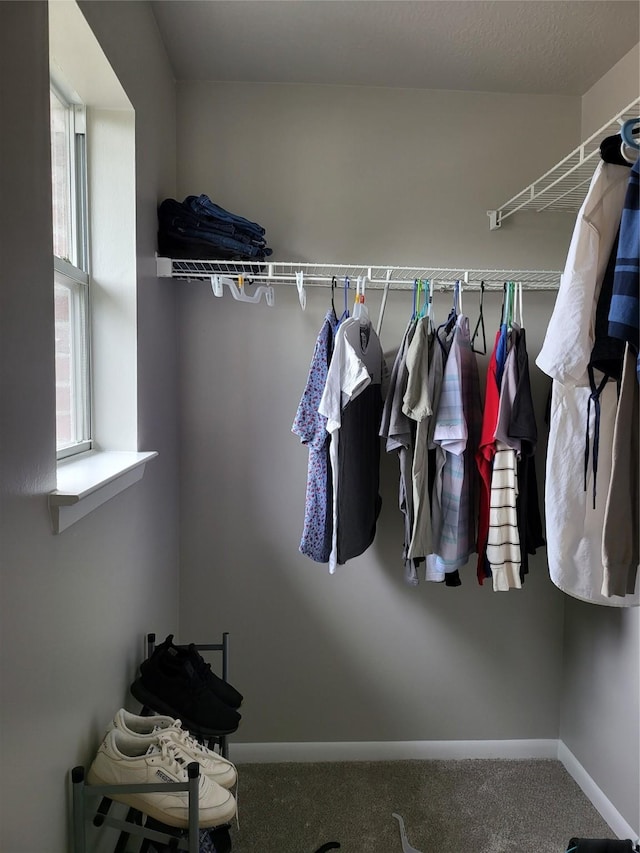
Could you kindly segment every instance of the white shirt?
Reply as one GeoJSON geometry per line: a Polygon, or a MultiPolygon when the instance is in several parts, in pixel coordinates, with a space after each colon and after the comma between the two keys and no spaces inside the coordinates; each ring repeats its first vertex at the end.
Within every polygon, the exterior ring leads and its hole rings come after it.
{"type": "Polygon", "coordinates": [[[371,377],[366,367],[357,355],[353,347],[346,338],[345,334],[349,326],[360,321],[354,318],[347,318],[339,326],[335,336],[334,349],[322,397],[318,409],[319,413],[327,418],[326,430],[331,434],[330,459],[332,473],[333,521],[332,536],[332,547],[329,559],[329,572],[334,574],[337,563],[338,451],[339,431],[341,424],[341,412],[348,402],[370,384],[371,377]]]}
{"type": "Polygon", "coordinates": [[[629,173],[628,167],[611,164],[601,161],[595,170],[587,196],[578,214],[557,298],[542,348],[536,360],[538,367],[549,376],[565,385],[588,386],[587,368],[595,338],[595,313],[605,271],[620,222],[629,173]]]}

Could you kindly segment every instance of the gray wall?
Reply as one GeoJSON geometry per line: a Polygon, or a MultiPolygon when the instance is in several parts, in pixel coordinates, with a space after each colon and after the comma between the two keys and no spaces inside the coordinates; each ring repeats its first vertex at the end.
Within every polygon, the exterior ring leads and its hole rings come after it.
{"type": "Polygon", "coordinates": [[[2,205],[0,348],[1,631],[1,732],[0,848],[7,853],[59,853],[70,848],[67,834],[68,770],[76,764],[90,761],[111,716],[128,698],[128,686],[143,652],[147,630],[170,631],[176,625],[178,583],[176,369],[173,283],[154,281],[155,201],[175,188],[175,87],[149,6],[136,3],[88,3],[83,7],[136,109],[138,222],[139,344],[139,446],[160,451],[160,456],[147,466],[145,478],[57,537],[51,534],[46,495],[55,485],[54,324],[53,317],[51,209],[49,164],[47,3],[38,2],[0,4],[2,112],[0,172],[2,205]]]}
{"type": "MultiPolygon", "coordinates": [[[[298,553],[304,505],[307,453],[290,431],[318,331],[328,306],[327,290],[309,289],[307,311],[302,315],[294,288],[278,287],[274,309],[213,298],[206,283],[181,285],[178,295],[181,435],[181,634],[201,638],[229,629],[233,642],[233,677],[248,698],[237,742],[556,738],[558,734],[563,598],[548,579],[544,554],[535,559],[524,590],[500,596],[476,584],[474,567],[464,569],[462,589],[423,584],[416,590],[404,586],[400,561],[401,523],[397,505],[397,461],[383,460],[383,508],[375,543],[366,554],[342,567],[335,576],[298,553]]],[[[560,268],[566,252],[573,220],[559,215],[490,233],[485,211],[508,197],[573,145],[579,133],[580,99],[531,97],[339,87],[180,83],[178,90],[178,194],[206,192],[223,205],[263,223],[278,259],[355,262],[560,268]]],[[[397,347],[411,310],[411,295],[396,293],[390,296],[382,337],[387,352],[397,347]]],[[[525,306],[533,353],[537,352],[554,302],[551,294],[526,294],[525,306]]],[[[537,410],[541,421],[547,384],[536,370],[537,410]]],[[[499,305],[491,299],[487,330],[494,335],[499,305]]],[[[469,293],[464,302],[475,324],[478,297],[469,293]]],[[[444,316],[451,297],[439,298],[439,316],[444,316]]],[[[379,295],[369,294],[375,317],[379,295]]]]}

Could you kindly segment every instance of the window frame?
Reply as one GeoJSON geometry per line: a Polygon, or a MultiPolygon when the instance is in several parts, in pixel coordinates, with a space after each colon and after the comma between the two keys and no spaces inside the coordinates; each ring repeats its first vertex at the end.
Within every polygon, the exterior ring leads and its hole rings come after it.
{"type": "Polygon", "coordinates": [[[66,287],[70,293],[70,307],[69,326],[70,348],[69,376],[72,432],[74,438],[72,442],[59,446],[56,432],[56,457],[58,461],[90,450],[92,446],[91,344],[90,340],[91,318],[91,294],[89,268],[88,178],[86,132],[86,108],[57,75],[50,74],[50,91],[65,111],[67,144],[68,192],[70,258],[61,258],[53,254],[54,286],[66,287]]]}

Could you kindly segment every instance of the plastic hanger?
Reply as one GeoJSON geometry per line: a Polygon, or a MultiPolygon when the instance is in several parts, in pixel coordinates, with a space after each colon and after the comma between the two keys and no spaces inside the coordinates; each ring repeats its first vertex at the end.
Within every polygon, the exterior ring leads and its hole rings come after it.
{"type": "Polygon", "coordinates": [[[392,273],[391,269],[387,270],[385,285],[382,298],[376,331],[376,335],[380,336],[388,295],[392,273]]]}
{"type": "Polygon", "coordinates": [[[422,279],[414,279],[413,298],[413,305],[412,320],[417,320],[420,314],[420,298],[422,290],[422,279]]]}
{"type": "Polygon", "coordinates": [[[238,276],[238,283],[237,286],[233,279],[214,274],[211,278],[212,291],[216,297],[223,297],[224,286],[228,287],[234,299],[241,302],[253,303],[254,304],[260,302],[263,296],[268,306],[273,307],[275,303],[275,294],[273,286],[259,285],[251,296],[247,295],[244,290],[244,276],[238,276]]]}
{"type": "MultiPolygon", "coordinates": [[[[638,157],[629,157],[625,149],[627,148],[626,144],[623,140],[620,145],[620,156],[623,162],[622,161],[621,165],[633,165],[638,157]]],[[[637,149],[633,149],[634,151],[637,149]]]]}
{"type": "Polygon", "coordinates": [[[420,308],[420,294],[418,297],[418,319],[429,318],[431,314],[432,298],[432,282],[428,279],[419,281],[422,297],[422,308],[420,308]]]}
{"type": "Polygon", "coordinates": [[[334,316],[337,316],[334,299],[335,295],[335,291],[337,286],[337,281],[335,276],[332,276],[331,287],[331,304],[334,316]]]}
{"type": "Polygon", "coordinates": [[[640,150],[640,142],[634,137],[634,128],[636,133],[640,133],[640,118],[633,118],[624,122],[621,128],[620,135],[623,141],[627,146],[636,150],[640,150]]]}
{"type": "Polygon", "coordinates": [[[361,325],[366,325],[370,323],[368,308],[365,303],[365,286],[366,276],[358,276],[356,286],[356,294],[353,315],[354,317],[359,319],[361,325]]]}
{"type": "Polygon", "coordinates": [[[404,821],[401,815],[392,812],[392,817],[398,821],[403,853],[421,853],[418,850],[410,845],[406,833],[404,821]]]}
{"type": "Polygon", "coordinates": [[[427,315],[430,319],[431,329],[434,325],[435,317],[433,302],[433,280],[429,279],[428,282],[428,296],[427,315]]]}
{"type": "Polygon", "coordinates": [[[370,324],[370,318],[368,308],[365,301],[365,287],[368,276],[364,274],[361,279],[360,306],[360,317],[361,325],[365,325],[370,324]]]}
{"type": "Polygon", "coordinates": [[[304,271],[297,271],[295,274],[299,300],[302,310],[304,311],[306,307],[306,292],[304,288],[304,271]]]}
{"type": "Polygon", "coordinates": [[[341,322],[349,317],[348,301],[348,297],[347,292],[350,287],[350,281],[348,276],[345,276],[343,285],[344,295],[344,309],[342,314],[339,319],[339,322],[341,322]]]}
{"type": "Polygon", "coordinates": [[[517,286],[519,306],[519,325],[522,330],[524,328],[523,311],[522,282],[518,282],[516,286],[517,286]]]}
{"type": "Polygon", "coordinates": [[[457,319],[458,313],[460,288],[461,284],[460,281],[456,281],[454,287],[453,302],[453,306],[445,324],[445,328],[446,334],[449,334],[453,328],[457,319]]]}
{"type": "Polygon", "coordinates": [[[454,288],[453,305],[448,316],[447,320],[436,328],[436,338],[446,357],[447,353],[446,348],[440,336],[439,332],[444,329],[445,338],[450,334],[455,325],[457,318],[458,290],[459,286],[459,282],[457,281],[454,288]]]}
{"type": "Polygon", "coordinates": [[[471,343],[472,351],[478,354],[486,355],[487,350],[486,347],[486,336],[483,312],[483,303],[485,288],[484,280],[480,282],[480,297],[479,316],[471,338],[471,343]],[[482,350],[474,348],[474,342],[479,330],[482,332],[482,350]]]}

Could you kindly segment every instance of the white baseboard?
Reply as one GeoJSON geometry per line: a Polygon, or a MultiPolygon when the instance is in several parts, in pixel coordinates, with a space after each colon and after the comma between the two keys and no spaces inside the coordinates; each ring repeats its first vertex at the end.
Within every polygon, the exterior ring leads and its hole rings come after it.
{"type": "Polygon", "coordinates": [[[468,741],[414,741],[380,742],[340,742],[322,743],[310,742],[288,743],[230,743],[230,758],[237,763],[252,763],[358,761],[429,759],[457,760],[477,758],[527,759],[532,758],[542,759],[557,758],[557,740],[530,739],[526,740],[468,741]]]}
{"type": "Polygon", "coordinates": [[[634,830],[615,807],[574,755],[562,741],[558,741],[557,757],[619,839],[630,839],[637,842],[640,834],[640,827],[634,830]]]}

